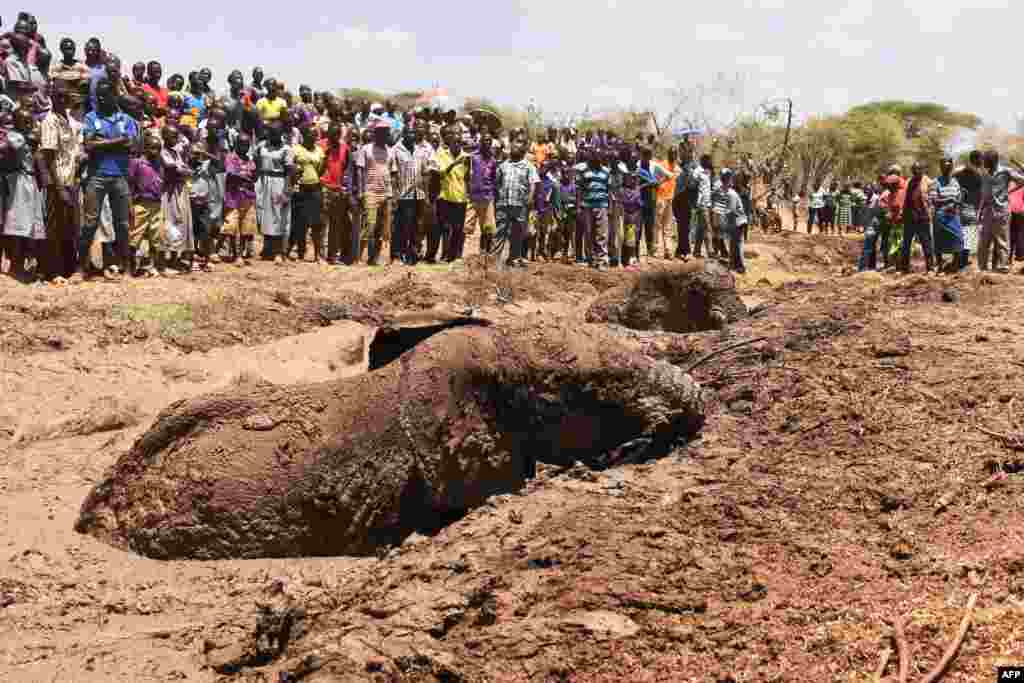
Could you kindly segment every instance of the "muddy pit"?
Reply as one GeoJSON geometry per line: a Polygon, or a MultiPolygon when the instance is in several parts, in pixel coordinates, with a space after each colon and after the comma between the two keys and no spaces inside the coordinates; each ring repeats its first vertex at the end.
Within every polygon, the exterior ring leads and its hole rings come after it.
{"type": "Polygon", "coordinates": [[[596,467],[654,459],[685,443],[704,423],[704,401],[699,386],[677,367],[639,355],[600,326],[579,327],[538,319],[495,327],[482,320],[455,320],[418,326],[391,326],[379,332],[369,346],[369,373],[354,378],[310,385],[257,385],[180,402],[169,407],[85,500],[76,529],[137,553],[160,559],[210,559],[374,554],[382,546],[398,545],[413,532],[432,533],[492,496],[517,491],[535,474],[536,462],[565,466],[577,461],[596,467]]]}

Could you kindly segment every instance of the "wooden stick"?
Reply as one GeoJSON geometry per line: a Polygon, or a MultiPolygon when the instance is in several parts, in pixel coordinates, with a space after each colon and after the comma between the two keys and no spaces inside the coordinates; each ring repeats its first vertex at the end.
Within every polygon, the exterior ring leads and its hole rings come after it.
{"type": "Polygon", "coordinates": [[[941,660],[936,666],[922,681],[922,683],[934,683],[940,679],[956,654],[960,647],[968,629],[971,624],[974,607],[978,597],[977,593],[970,595],[966,608],[966,612],[962,620],[956,637],[947,649],[941,660]]]}
{"type": "Polygon", "coordinates": [[[729,351],[748,345],[767,340],[767,337],[760,337],[736,343],[710,353],[699,359],[688,367],[684,372],[689,373],[699,366],[716,357],[729,351]]]}
{"type": "Polygon", "coordinates": [[[892,652],[891,648],[886,647],[881,653],[879,665],[876,669],[873,679],[874,683],[880,683],[892,652]]]}
{"type": "Polygon", "coordinates": [[[905,617],[899,617],[894,624],[894,640],[899,659],[898,678],[898,683],[906,683],[909,675],[910,661],[910,650],[905,636],[904,627],[905,617]]]}

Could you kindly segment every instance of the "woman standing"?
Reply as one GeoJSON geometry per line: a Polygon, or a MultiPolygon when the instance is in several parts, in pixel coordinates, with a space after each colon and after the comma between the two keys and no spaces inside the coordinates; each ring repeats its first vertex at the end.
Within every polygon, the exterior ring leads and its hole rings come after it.
{"type": "Polygon", "coordinates": [[[2,178],[3,190],[0,194],[7,195],[3,204],[3,232],[4,248],[11,262],[10,274],[19,280],[26,276],[25,261],[33,250],[33,242],[46,239],[46,228],[43,218],[43,208],[45,201],[45,194],[37,181],[34,155],[30,139],[33,123],[31,111],[25,106],[14,113],[14,128],[6,134],[6,142],[0,144],[0,155],[9,156],[11,170],[2,178]]]}
{"type": "Polygon", "coordinates": [[[837,218],[837,233],[844,233],[849,232],[852,222],[852,215],[854,203],[854,199],[850,184],[846,183],[843,187],[836,200],[837,218]]]}
{"type": "Polygon", "coordinates": [[[301,261],[305,259],[308,229],[313,229],[314,261],[319,263],[323,244],[323,225],[321,219],[321,204],[322,200],[320,178],[324,164],[324,151],[316,142],[314,128],[310,125],[301,129],[302,143],[293,146],[293,151],[298,177],[298,188],[292,198],[292,223],[290,251],[292,244],[298,248],[297,260],[301,261]]]}
{"type": "Polygon", "coordinates": [[[175,126],[167,125],[162,130],[164,145],[161,155],[161,163],[163,170],[163,190],[161,199],[164,218],[166,237],[164,245],[168,252],[167,263],[174,264],[179,270],[183,269],[180,259],[181,255],[193,251],[194,244],[189,183],[192,173],[186,160],[179,131],[175,126]]]}
{"type": "Polygon", "coordinates": [[[962,255],[964,248],[964,239],[959,215],[963,194],[959,184],[953,175],[953,158],[945,157],[940,164],[941,173],[929,187],[929,199],[934,211],[934,230],[936,262],[936,271],[941,272],[943,268],[942,259],[943,252],[953,253],[953,266],[957,271],[967,267],[962,255]]]}
{"type": "Polygon", "coordinates": [[[283,241],[290,234],[291,220],[291,175],[295,166],[292,148],[283,144],[281,124],[274,122],[266,127],[267,139],[259,144],[254,151],[257,173],[256,193],[257,221],[267,245],[264,253],[267,258],[272,258],[275,264],[283,264],[283,241]]]}

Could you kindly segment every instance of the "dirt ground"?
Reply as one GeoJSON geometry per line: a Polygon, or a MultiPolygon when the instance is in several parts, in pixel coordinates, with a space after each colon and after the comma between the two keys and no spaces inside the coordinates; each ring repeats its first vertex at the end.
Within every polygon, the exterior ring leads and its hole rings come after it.
{"type": "Polygon", "coordinates": [[[935,665],[956,631],[969,595],[978,594],[973,626],[944,681],[994,681],[996,665],[1024,664],[1024,449],[1023,277],[974,274],[947,278],[850,273],[860,245],[856,238],[754,233],[748,247],[748,273],[737,281],[753,316],[725,330],[688,335],[680,365],[740,340],[767,338],[716,358],[693,372],[715,399],[700,438],[662,461],[601,471],[545,467],[523,492],[496,497],[430,539],[416,535],[381,557],[164,563],[128,554],[73,532],[74,520],[89,489],[169,403],[239,382],[312,382],[363,373],[371,327],[396,312],[473,310],[496,320],[536,312],[582,321],[590,301],[633,275],[543,263],[522,274],[496,275],[472,256],[460,266],[337,268],[308,264],[221,268],[213,274],[54,289],[0,280],[0,671],[10,681],[865,681],[871,681],[893,619],[907,614],[915,681],[935,665]]]}

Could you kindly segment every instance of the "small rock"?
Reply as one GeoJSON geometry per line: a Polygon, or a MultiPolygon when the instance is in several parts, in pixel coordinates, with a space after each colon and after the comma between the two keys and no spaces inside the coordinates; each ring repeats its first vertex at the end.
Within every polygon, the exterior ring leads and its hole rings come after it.
{"type": "Polygon", "coordinates": [[[243,428],[248,430],[257,431],[268,431],[274,429],[276,423],[266,415],[258,414],[249,416],[243,423],[243,428]]]}
{"type": "Polygon", "coordinates": [[[522,515],[518,511],[512,510],[509,513],[509,519],[512,523],[517,524],[521,524],[523,520],[522,515]]]}
{"type": "Polygon", "coordinates": [[[750,415],[754,409],[754,404],[750,401],[741,400],[732,402],[729,406],[730,411],[737,414],[750,415]]]}
{"type": "Polygon", "coordinates": [[[55,335],[48,337],[46,341],[47,345],[54,349],[60,350],[61,349],[65,349],[71,346],[70,342],[63,337],[55,335]]]}
{"type": "Polygon", "coordinates": [[[272,595],[275,594],[283,593],[287,590],[288,584],[288,577],[277,577],[272,579],[269,590],[272,595]]]}
{"type": "Polygon", "coordinates": [[[286,292],[278,290],[274,295],[274,301],[284,306],[289,307],[293,305],[292,297],[286,292]]]}
{"type": "Polygon", "coordinates": [[[942,301],[948,303],[959,303],[960,299],[960,294],[957,290],[953,289],[945,289],[942,293],[942,301]]]}
{"type": "Polygon", "coordinates": [[[975,337],[975,342],[988,342],[990,339],[987,335],[983,334],[977,334],[975,337]]]}
{"type": "Polygon", "coordinates": [[[16,599],[14,595],[9,593],[0,593],[0,608],[5,608],[15,603],[16,599]]]}

